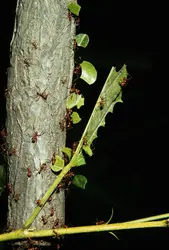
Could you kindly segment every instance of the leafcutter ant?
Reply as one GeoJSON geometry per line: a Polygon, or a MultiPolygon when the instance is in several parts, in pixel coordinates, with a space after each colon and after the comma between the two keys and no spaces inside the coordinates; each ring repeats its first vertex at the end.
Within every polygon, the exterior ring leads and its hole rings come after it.
{"type": "Polygon", "coordinates": [[[79,29],[80,23],[80,18],[78,17],[75,18],[76,27],[78,27],[79,29]]]}
{"type": "Polygon", "coordinates": [[[71,22],[72,18],[72,14],[68,9],[68,15],[67,15],[70,22],[71,22]]]}
{"type": "Polygon", "coordinates": [[[12,156],[16,155],[16,149],[14,148],[10,148],[12,149],[8,150],[8,155],[11,156],[12,156]]]}
{"type": "Polygon", "coordinates": [[[13,189],[11,185],[11,184],[8,183],[7,186],[7,190],[10,192],[8,193],[13,193],[13,189]]]}
{"type": "Polygon", "coordinates": [[[47,98],[49,94],[48,95],[45,91],[41,92],[43,93],[37,92],[37,95],[43,99],[43,100],[47,100],[47,98]]]}
{"type": "Polygon", "coordinates": [[[57,188],[58,188],[57,192],[58,191],[62,188],[64,188],[68,190],[68,188],[72,183],[72,178],[74,175],[74,173],[72,172],[70,172],[66,174],[63,178],[61,182],[58,186],[57,188]]]}
{"type": "Polygon", "coordinates": [[[59,219],[56,219],[54,222],[52,229],[58,228],[57,227],[59,223],[59,219]]]}
{"type": "Polygon", "coordinates": [[[65,131],[66,127],[66,119],[63,119],[63,120],[59,122],[59,124],[61,131],[65,131]]]}
{"type": "Polygon", "coordinates": [[[82,66],[78,65],[74,68],[73,74],[78,75],[82,74],[81,73],[81,67],[82,66]]]}
{"type": "Polygon", "coordinates": [[[73,45],[73,50],[75,51],[77,48],[77,43],[75,39],[74,38],[73,45]]]}
{"type": "Polygon", "coordinates": [[[55,164],[56,158],[56,153],[53,153],[52,157],[50,161],[52,164],[53,166],[55,164]]]}
{"type": "Polygon", "coordinates": [[[106,223],[102,220],[100,221],[96,221],[96,225],[101,225],[106,223]]]}
{"type": "Polygon", "coordinates": [[[37,131],[33,133],[32,138],[32,143],[37,143],[38,137],[42,135],[41,134],[40,135],[37,131]]]}
{"type": "Polygon", "coordinates": [[[80,90],[75,88],[76,87],[72,87],[70,90],[70,93],[76,93],[76,95],[80,94],[80,90]]]}
{"type": "Polygon", "coordinates": [[[25,58],[24,61],[24,65],[25,63],[26,67],[30,67],[30,65],[31,65],[29,60],[25,58]]]}
{"type": "Polygon", "coordinates": [[[72,113],[72,109],[67,109],[65,117],[66,121],[66,124],[67,128],[72,128],[72,120],[71,115],[72,113]]]}
{"type": "Polygon", "coordinates": [[[132,77],[130,75],[130,78],[128,80],[127,77],[124,77],[120,83],[121,88],[122,87],[126,87],[128,82],[132,77]]]}
{"type": "Polygon", "coordinates": [[[46,170],[47,169],[47,165],[48,164],[45,163],[41,164],[40,169],[38,172],[40,175],[41,172],[46,170]]]}
{"type": "Polygon", "coordinates": [[[50,196],[47,201],[50,202],[52,201],[52,196],[50,196]]]}
{"type": "Polygon", "coordinates": [[[66,166],[69,162],[69,157],[67,156],[68,155],[63,152],[63,158],[65,165],[66,166]]]}
{"type": "Polygon", "coordinates": [[[30,168],[27,168],[27,174],[28,178],[30,178],[32,174],[32,172],[30,168]]]}
{"type": "Polygon", "coordinates": [[[47,224],[47,218],[46,217],[42,215],[41,218],[44,226],[45,225],[47,224]]]}
{"type": "Polygon", "coordinates": [[[4,127],[0,132],[1,137],[4,139],[6,138],[7,134],[6,129],[4,127]]]}
{"type": "Polygon", "coordinates": [[[9,92],[7,88],[5,88],[4,91],[4,97],[7,98],[9,94],[9,92]]]}
{"type": "Polygon", "coordinates": [[[4,144],[0,145],[0,149],[2,152],[2,154],[6,155],[7,152],[6,143],[2,143],[4,144]]]}
{"type": "Polygon", "coordinates": [[[38,48],[36,42],[34,41],[31,43],[34,49],[36,50],[38,48]]]}
{"type": "Polygon", "coordinates": [[[18,202],[19,198],[19,194],[17,192],[16,194],[15,192],[14,197],[15,202],[18,202]]]}
{"type": "Polygon", "coordinates": [[[72,154],[74,154],[78,145],[78,142],[74,142],[72,146],[72,154]]]}
{"type": "Polygon", "coordinates": [[[87,141],[86,134],[83,138],[83,145],[86,146],[87,146],[87,141]]]}
{"type": "Polygon", "coordinates": [[[102,97],[101,97],[99,102],[98,102],[100,110],[102,110],[104,108],[105,102],[104,98],[102,97]]]}
{"type": "Polygon", "coordinates": [[[54,216],[54,208],[52,206],[51,211],[50,217],[51,215],[51,217],[54,216]]]}
{"type": "Polygon", "coordinates": [[[36,203],[40,208],[42,206],[41,201],[39,198],[36,202],[36,203]]]}

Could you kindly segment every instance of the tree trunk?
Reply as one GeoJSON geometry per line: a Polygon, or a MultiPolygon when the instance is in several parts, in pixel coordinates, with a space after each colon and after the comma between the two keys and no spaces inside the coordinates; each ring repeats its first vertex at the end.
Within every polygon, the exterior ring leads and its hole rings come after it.
{"type": "MultiPolygon", "coordinates": [[[[65,102],[68,95],[72,80],[72,75],[74,64],[73,40],[75,33],[75,24],[73,20],[69,21],[67,7],[68,0],[48,0],[42,1],[28,0],[18,0],[17,2],[14,32],[11,44],[11,52],[10,67],[8,71],[7,117],[6,125],[7,131],[7,144],[9,177],[8,222],[8,228],[14,230],[22,227],[24,223],[30,216],[37,205],[36,201],[42,198],[48,188],[52,183],[56,176],[51,170],[51,159],[54,154],[61,155],[61,150],[65,145],[66,130],[60,128],[60,121],[64,120],[66,109],[65,102]]],[[[42,229],[48,229],[53,227],[57,219],[59,219],[59,226],[64,225],[64,204],[64,190],[57,193],[53,193],[52,200],[45,205],[31,226],[37,230],[42,229]],[[51,212],[54,207],[54,214],[52,217],[51,212]]]]}

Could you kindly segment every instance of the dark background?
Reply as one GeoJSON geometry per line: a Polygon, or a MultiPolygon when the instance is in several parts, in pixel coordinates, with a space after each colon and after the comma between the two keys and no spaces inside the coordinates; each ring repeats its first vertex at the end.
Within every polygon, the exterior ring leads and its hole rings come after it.
{"type": "MultiPolygon", "coordinates": [[[[131,78],[123,93],[123,104],[117,104],[113,113],[106,116],[106,128],[100,128],[98,133],[99,137],[94,141],[94,156],[87,160],[87,165],[77,169],[76,172],[87,176],[88,182],[85,190],[78,189],[72,186],[66,198],[66,225],[71,226],[90,225],[99,220],[108,221],[113,206],[114,210],[113,222],[125,221],[169,212],[168,198],[167,149],[168,137],[167,82],[168,84],[167,68],[165,64],[165,38],[163,33],[165,22],[162,17],[158,18],[161,9],[153,3],[150,9],[142,3],[137,2],[131,6],[121,2],[117,3],[106,0],[101,1],[82,0],[78,2],[82,7],[80,15],[81,23],[79,33],[88,33],[91,42],[88,47],[79,51],[80,55],[84,60],[89,61],[96,67],[98,74],[97,82],[92,87],[79,80],[79,87],[87,102],[80,112],[83,121],[68,133],[68,144],[79,138],[91,113],[100,91],[113,65],[119,70],[125,62],[131,78]]],[[[169,229],[142,229],[116,232],[121,241],[116,240],[113,236],[107,233],[102,233],[87,235],[66,236],[64,242],[63,249],[73,248],[78,249],[124,249],[150,247],[158,247],[162,250],[169,241],[169,229]]],[[[1,22],[2,38],[0,74],[1,84],[1,124],[4,124],[5,118],[3,90],[6,79],[6,70],[8,66],[9,48],[13,27],[13,20],[15,8],[15,1],[5,1],[8,3],[4,10],[6,14],[1,22]]],[[[1,211],[7,210],[3,200],[1,200],[1,211]]]]}

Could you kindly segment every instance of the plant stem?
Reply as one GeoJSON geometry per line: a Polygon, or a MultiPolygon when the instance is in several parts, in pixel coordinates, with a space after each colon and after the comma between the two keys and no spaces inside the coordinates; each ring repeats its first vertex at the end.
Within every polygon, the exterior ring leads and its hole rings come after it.
{"type": "Polygon", "coordinates": [[[165,213],[165,214],[158,215],[144,218],[130,221],[128,222],[132,223],[137,222],[135,223],[140,222],[145,222],[158,220],[163,219],[169,218],[169,213],[165,213]]]}
{"type": "Polygon", "coordinates": [[[20,239],[28,238],[51,237],[55,236],[56,237],[60,235],[66,235],[84,233],[89,233],[107,231],[116,231],[121,230],[136,229],[147,228],[168,227],[169,223],[168,219],[165,220],[149,222],[125,222],[110,224],[96,225],[67,228],[63,228],[48,230],[43,230],[31,232],[29,229],[24,229],[26,230],[20,229],[13,232],[7,233],[0,235],[0,242],[5,241],[20,239]]]}
{"type": "Polygon", "coordinates": [[[43,197],[40,201],[40,205],[35,208],[32,214],[29,218],[25,223],[23,226],[23,229],[26,229],[27,228],[32,224],[36,217],[39,213],[44,205],[48,199],[52,194],[57,187],[58,185],[61,181],[63,177],[67,174],[70,169],[71,169],[72,165],[69,163],[68,165],[64,167],[64,168],[54,181],[52,185],[49,188],[43,197]]]}

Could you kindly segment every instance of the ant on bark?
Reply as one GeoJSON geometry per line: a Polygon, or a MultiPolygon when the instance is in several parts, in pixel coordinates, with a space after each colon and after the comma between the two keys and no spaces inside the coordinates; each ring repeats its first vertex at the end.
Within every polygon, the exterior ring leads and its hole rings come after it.
{"type": "Polygon", "coordinates": [[[65,131],[66,127],[66,119],[64,118],[63,120],[59,122],[59,124],[61,131],[65,131]]]}
{"type": "Polygon", "coordinates": [[[32,172],[30,168],[27,168],[27,174],[28,178],[30,178],[32,174],[32,172]]]}
{"type": "Polygon", "coordinates": [[[48,224],[47,223],[47,219],[43,214],[41,217],[43,224],[44,225],[48,224]]]}
{"type": "Polygon", "coordinates": [[[37,143],[38,137],[42,135],[43,134],[38,133],[40,132],[35,131],[32,136],[32,140],[31,138],[32,143],[37,143]]]}
{"type": "Polygon", "coordinates": [[[12,149],[8,150],[8,155],[11,156],[12,156],[16,155],[16,149],[14,148],[10,148],[12,149]]]}
{"type": "Polygon", "coordinates": [[[67,16],[70,22],[72,21],[72,18],[74,18],[76,25],[76,29],[78,27],[79,29],[80,23],[80,18],[75,15],[72,13],[70,13],[72,12],[68,10],[68,15],[67,16]]]}
{"type": "Polygon", "coordinates": [[[38,92],[37,91],[37,95],[43,99],[43,100],[47,100],[47,98],[49,94],[50,93],[47,94],[44,90],[42,93],[38,92]]]}

